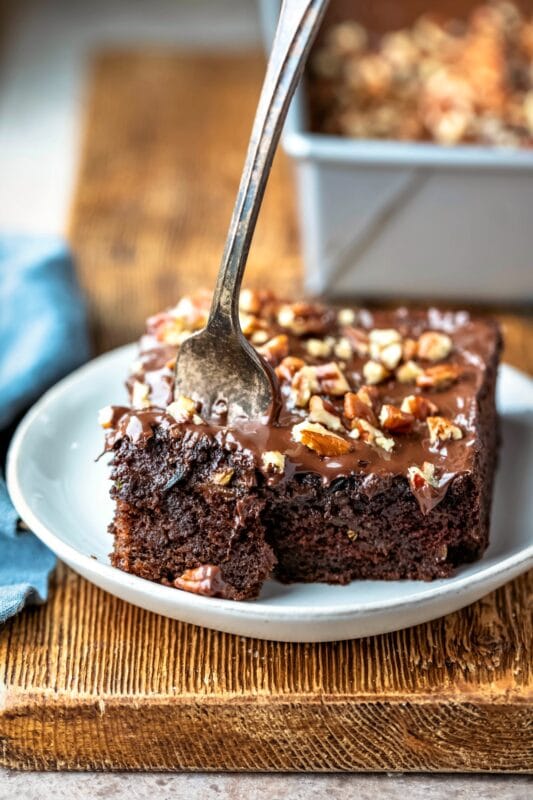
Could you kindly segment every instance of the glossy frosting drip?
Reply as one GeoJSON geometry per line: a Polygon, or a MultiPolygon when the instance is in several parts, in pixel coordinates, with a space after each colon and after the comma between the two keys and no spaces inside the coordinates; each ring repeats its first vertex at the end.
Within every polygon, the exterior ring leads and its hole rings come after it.
{"type": "MultiPolygon", "coordinates": [[[[175,412],[172,395],[174,360],[181,341],[204,324],[210,303],[206,294],[182,300],[176,308],[150,318],[127,387],[134,407],[113,407],[108,417],[107,449],[111,449],[123,436],[144,447],[158,425],[169,429],[175,436],[184,430],[197,435],[215,437],[225,447],[246,449],[270,484],[289,479],[296,473],[317,473],[325,483],[353,475],[366,476],[363,483],[372,494],[372,475],[407,478],[423,512],[428,513],[445,495],[455,476],[471,471],[476,443],[477,395],[484,378],[485,365],[495,350],[499,333],[492,322],[472,319],[466,312],[412,311],[335,310],[315,304],[281,302],[267,293],[243,293],[242,326],[246,336],[278,372],[282,404],[279,416],[275,424],[245,421],[232,430],[224,427],[223,409],[217,420],[202,421],[200,407],[193,413],[175,412]],[[326,456],[299,440],[293,427],[314,418],[305,397],[299,396],[291,370],[291,358],[300,359],[306,368],[335,364],[342,378],[340,385],[325,381],[310,393],[325,402],[328,425],[320,424],[320,439],[339,451],[326,456]],[[373,420],[371,438],[364,427],[360,438],[353,438],[356,421],[346,417],[345,396],[368,384],[368,361],[381,362],[369,353],[369,338],[385,338],[373,331],[395,331],[406,356],[371,387],[373,407],[369,410],[357,402],[363,416],[373,420]],[[415,396],[431,401],[433,418],[442,419],[456,431],[453,435],[434,436],[425,418],[411,418],[406,433],[383,429],[380,412],[384,404],[399,410],[405,398],[415,396]],[[435,366],[451,366],[456,378],[443,386],[423,386],[398,380],[398,371],[408,360],[419,373],[430,374],[435,366]],[[444,333],[451,347],[444,357],[431,359],[412,353],[418,347],[424,356],[420,336],[426,332],[444,333]],[[284,456],[282,470],[266,464],[265,453],[284,456]]],[[[371,353],[376,357],[376,345],[370,344],[371,353]]]]}

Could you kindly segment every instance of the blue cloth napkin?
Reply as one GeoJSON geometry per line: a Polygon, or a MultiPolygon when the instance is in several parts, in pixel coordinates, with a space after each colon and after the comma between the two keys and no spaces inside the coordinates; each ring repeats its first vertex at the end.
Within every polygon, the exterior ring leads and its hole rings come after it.
{"type": "MultiPolygon", "coordinates": [[[[89,351],[85,307],[77,284],[69,251],[62,240],[56,237],[3,236],[0,240],[0,438],[5,447],[10,427],[20,414],[50,386],[89,357],[89,351]]],[[[30,603],[42,602],[47,598],[49,576],[55,565],[55,557],[32,533],[21,529],[16,512],[11,503],[3,479],[0,474],[0,623],[30,603]]]]}

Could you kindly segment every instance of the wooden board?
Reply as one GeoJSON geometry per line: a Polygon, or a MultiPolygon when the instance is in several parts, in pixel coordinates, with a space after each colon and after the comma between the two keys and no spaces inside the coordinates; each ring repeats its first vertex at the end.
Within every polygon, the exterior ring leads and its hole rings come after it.
{"type": "MultiPolygon", "coordinates": [[[[355,641],[316,645],[271,643],[245,639],[175,622],[135,608],[102,592],[64,567],[59,567],[48,604],[28,610],[4,626],[0,633],[1,704],[0,721],[1,763],[27,769],[77,769],[346,771],[531,771],[533,767],[533,572],[459,613],[402,632],[355,641]]],[[[88,118],[71,229],[81,280],[89,299],[98,351],[135,339],[146,316],[199,284],[210,285],[216,272],[262,72],[260,57],[200,57],[142,52],[107,54],[97,62],[88,100],[88,118]]],[[[272,176],[247,275],[248,283],[290,293],[298,291],[300,279],[292,190],[285,161],[279,157],[272,176]]],[[[507,361],[533,371],[531,321],[525,315],[502,313],[508,334],[507,361]]]]}

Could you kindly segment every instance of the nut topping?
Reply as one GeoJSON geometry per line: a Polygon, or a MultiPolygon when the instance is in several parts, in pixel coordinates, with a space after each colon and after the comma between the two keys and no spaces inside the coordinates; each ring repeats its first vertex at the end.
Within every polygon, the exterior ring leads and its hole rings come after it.
{"type": "Polygon", "coordinates": [[[348,361],[352,357],[353,353],[353,349],[350,340],[346,337],[341,337],[336,343],[334,347],[334,353],[336,357],[344,361],[348,361]]]}
{"type": "Polygon", "coordinates": [[[367,356],[369,351],[369,342],[367,333],[358,328],[348,326],[343,331],[345,336],[350,342],[353,348],[359,357],[363,358],[367,356]]]}
{"type": "Polygon", "coordinates": [[[439,441],[456,440],[463,438],[463,433],[461,429],[446,418],[441,416],[429,416],[426,420],[430,436],[430,441],[433,445],[439,441]]]}
{"type": "Polygon", "coordinates": [[[283,305],[278,311],[277,317],[278,323],[281,327],[286,328],[296,335],[299,336],[310,334],[322,334],[326,332],[328,316],[326,309],[316,304],[305,302],[298,302],[296,303],[283,305]]]}
{"type": "Polygon", "coordinates": [[[335,410],[332,405],[317,395],[313,395],[310,399],[309,404],[309,420],[312,422],[320,423],[330,430],[335,431],[343,431],[344,429],[340,418],[335,414],[335,410]]]}
{"type": "Polygon", "coordinates": [[[107,405],[98,411],[98,422],[102,428],[107,429],[111,428],[113,425],[114,414],[114,410],[111,405],[107,405]]]}
{"type": "Polygon", "coordinates": [[[423,374],[423,369],[415,362],[410,360],[398,367],[395,374],[398,381],[403,384],[415,383],[418,377],[423,374]]]}
{"type": "Polygon", "coordinates": [[[355,419],[352,423],[352,429],[349,435],[351,438],[358,439],[366,443],[373,444],[389,452],[394,448],[395,443],[393,439],[382,434],[384,433],[364,419],[355,419]]]}
{"type": "Polygon", "coordinates": [[[443,360],[451,353],[453,346],[451,338],[447,335],[443,333],[434,331],[427,331],[420,336],[418,340],[418,356],[422,359],[434,362],[443,360]]]}
{"type": "Polygon", "coordinates": [[[292,436],[293,440],[302,444],[320,455],[330,457],[343,455],[351,451],[352,445],[345,439],[338,435],[327,430],[324,426],[319,423],[314,423],[307,420],[292,427],[292,436]]]}
{"type": "Polygon", "coordinates": [[[320,389],[323,393],[335,396],[342,396],[351,389],[344,375],[339,366],[336,362],[330,362],[328,363],[314,367],[315,373],[320,385],[320,389]]]}
{"type": "Polygon", "coordinates": [[[206,564],[193,569],[188,569],[180,576],[174,580],[174,587],[196,594],[208,596],[224,596],[226,585],[222,577],[220,567],[214,565],[206,564]]]}
{"type": "Polygon", "coordinates": [[[274,337],[261,346],[257,347],[257,351],[272,365],[276,365],[283,359],[289,355],[289,341],[287,335],[281,334],[274,337]]]}
{"type": "Polygon", "coordinates": [[[332,344],[328,339],[318,339],[312,338],[307,340],[306,345],[306,349],[309,355],[314,358],[327,358],[331,354],[332,344]]]}
{"type": "Polygon", "coordinates": [[[440,364],[428,368],[416,378],[416,384],[421,388],[445,389],[456,381],[459,377],[461,370],[457,365],[451,364],[440,364]]]}
{"type": "Polygon", "coordinates": [[[381,362],[370,360],[365,363],[363,367],[363,375],[366,382],[371,385],[375,385],[384,381],[390,374],[381,362]]]}
{"type": "Polygon", "coordinates": [[[427,417],[436,415],[438,411],[438,407],[433,402],[426,398],[419,395],[408,395],[403,400],[401,406],[401,410],[406,413],[412,414],[414,418],[420,421],[425,421],[427,417]]]}
{"type": "Polygon", "coordinates": [[[355,312],[349,308],[339,309],[337,316],[337,321],[340,326],[347,326],[352,325],[355,321],[356,317],[355,312]]]}
{"type": "Polygon", "coordinates": [[[319,385],[314,367],[305,365],[292,377],[291,388],[291,398],[293,402],[297,407],[304,408],[308,405],[311,395],[315,392],[319,391],[319,385]]]}
{"type": "Polygon", "coordinates": [[[370,398],[366,391],[367,387],[362,387],[357,393],[349,392],[344,396],[344,416],[349,420],[360,418],[364,419],[372,425],[377,424],[377,419],[372,406],[372,402],[367,402],[370,398]]]}
{"type": "Polygon", "coordinates": [[[403,342],[403,348],[402,357],[405,362],[408,362],[417,357],[418,345],[417,341],[411,338],[406,338],[403,342]]]}
{"type": "Polygon", "coordinates": [[[407,471],[409,482],[413,491],[420,490],[428,485],[435,488],[439,485],[435,478],[435,466],[429,462],[424,462],[421,468],[417,466],[410,466],[407,471]]]}
{"type": "Polygon", "coordinates": [[[295,374],[305,366],[305,362],[301,359],[293,356],[286,356],[275,369],[275,373],[280,380],[291,381],[295,374]]]}
{"type": "Polygon", "coordinates": [[[142,382],[136,380],[133,385],[132,394],[132,399],[131,401],[134,408],[139,409],[144,409],[150,407],[150,401],[149,397],[150,389],[148,385],[142,382]]]}
{"type": "Polygon", "coordinates": [[[248,314],[258,315],[261,311],[261,302],[259,293],[250,289],[244,289],[240,291],[239,304],[239,310],[248,314]]]}
{"type": "Polygon", "coordinates": [[[412,430],[415,419],[411,413],[406,413],[396,406],[389,404],[384,404],[381,409],[379,417],[380,426],[384,429],[396,433],[406,433],[412,430]]]}
{"type": "Polygon", "coordinates": [[[285,455],[278,451],[265,451],[261,457],[263,467],[266,472],[273,472],[282,474],[285,469],[285,455]]]}
{"type": "Polygon", "coordinates": [[[197,413],[198,407],[194,400],[185,396],[181,395],[167,407],[166,411],[170,415],[179,423],[182,423],[190,421],[197,425],[203,424],[203,420],[197,413]]]}
{"type": "Polygon", "coordinates": [[[400,362],[402,358],[402,345],[398,342],[394,342],[381,350],[380,359],[383,365],[390,371],[394,370],[400,362]]]}

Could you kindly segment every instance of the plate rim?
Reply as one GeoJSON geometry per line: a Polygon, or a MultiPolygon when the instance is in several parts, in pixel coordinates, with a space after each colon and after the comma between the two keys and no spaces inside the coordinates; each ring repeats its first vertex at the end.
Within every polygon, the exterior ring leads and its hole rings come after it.
{"type": "MultiPolygon", "coordinates": [[[[22,486],[23,480],[19,470],[21,452],[28,432],[39,416],[95,369],[104,366],[106,362],[123,357],[130,351],[135,352],[135,342],[114,349],[94,358],[65,377],[43,394],[24,416],[13,435],[7,454],[6,475],[8,490],[17,512],[39,539],[61,559],[70,564],[75,571],[78,565],[86,575],[97,575],[105,582],[131,589],[140,594],[167,601],[175,610],[186,609],[224,611],[233,616],[244,617],[271,622],[287,622],[294,618],[319,620],[333,617],[340,620],[382,613],[387,610],[409,609],[453,595],[460,595],[468,588],[474,589],[495,577],[504,578],[503,583],[533,567],[533,541],[519,551],[482,568],[472,575],[461,575],[445,579],[438,585],[430,581],[426,589],[404,596],[397,603],[385,598],[342,607],[330,603],[316,607],[305,605],[270,605],[267,600],[236,601],[222,598],[205,597],[180,591],[128,573],[85,554],[56,534],[33,510],[22,486]]],[[[518,378],[528,381],[533,389],[533,380],[527,374],[508,364],[501,364],[503,368],[518,378]]]]}

